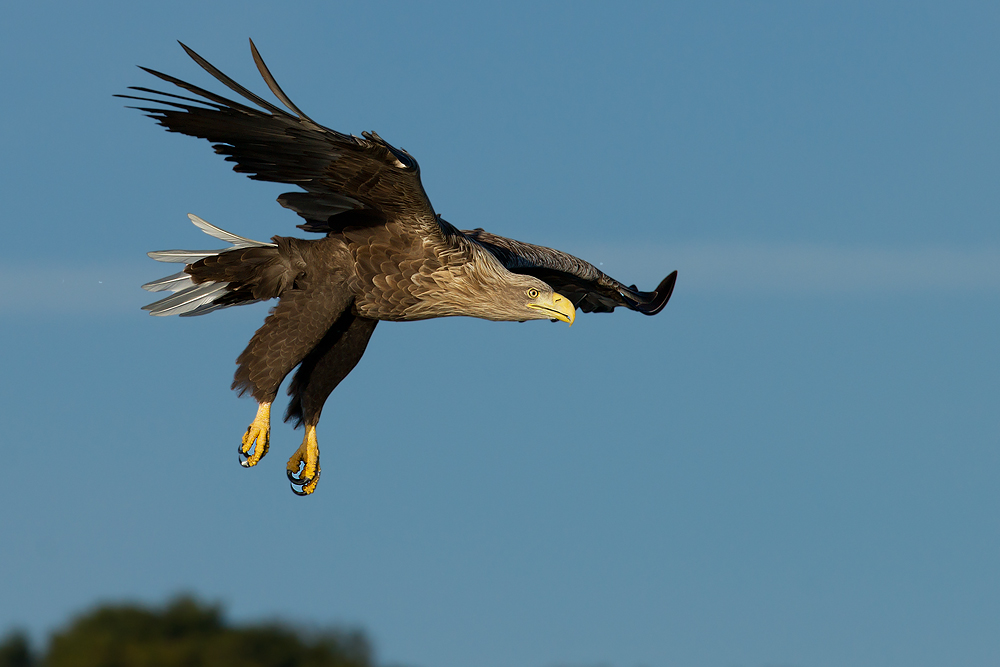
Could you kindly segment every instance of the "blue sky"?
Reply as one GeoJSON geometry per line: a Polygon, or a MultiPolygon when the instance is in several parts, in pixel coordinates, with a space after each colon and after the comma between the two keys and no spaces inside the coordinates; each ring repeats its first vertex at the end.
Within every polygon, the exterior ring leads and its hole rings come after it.
{"type": "Polygon", "coordinates": [[[26,627],[37,639],[100,600],[160,602],[183,590],[225,603],[234,619],[284,618],[313,625],[344,623],[365,628],[385,661],[430,667],[594,665],[790,666],[991,664],[1000,659],[1000,377],[1000,131],[1000,11],[990,4],[860,3],[539,4],[355,3],[86,3],[35,3],[7,8],[0,35],[4,82],[0,271],[0,425],[0,628],[26,627]],[[630,312],[580,317],[572,329],[549,323],[502,324],[456,319],[379,326],[363,361],[330,399],[319,429],[325,475],[314,497],[298,499],[285,486],[283,467],[302,435],[276,422],[270,456],[250,472],[239,467],[235,449],[255,407],[229,392],[234,360],[263,318],[267,307],[232,309],[195,319],[149,318],[139,285],[164,274],[145,251],[213,244],[186,221],[189,212],[252,239],[295,233],[296,217],[273,202],[284,189],[235,175],[205,142],[169,134],[110,96],[153,81],[137,63],[207,86],[211,81],[176,45],[179,38],[237,80],[263,94],[247,45],[252,36],[286,93],[313,118],[344,132],[375,130],[419,159],[429,197],[448,221],[578,253],[620,280],[648,288],[674,268],[680,276],[671,304],[654,319],[630,312]]]}

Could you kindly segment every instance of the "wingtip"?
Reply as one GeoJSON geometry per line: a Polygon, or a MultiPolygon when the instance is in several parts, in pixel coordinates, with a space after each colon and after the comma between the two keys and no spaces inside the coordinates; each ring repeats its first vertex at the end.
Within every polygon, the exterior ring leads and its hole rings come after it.
{"type": "Polygon", "coordinates": [[[182,48],[188,56],[197,62],[199,59],[199,55],[191,48],[181,41],[177,39],[177,42],[182,48]]]}
{"type": "MultiPolygon", "coordinates": [[[[260,72],[262,65],[265,71],[267,66],[263,64],[263,60],[252,38],[248,38],[250,48],[253,59],[260,72]]],[[[261,73],[263,78],[267,81],[267,77],[262,71],[261,73]]]]}
{"type": "Polygon", "coordinates": [[[646,315],[655,315],[661,311],[670,299],[676,283],[678,272],[675,270],[663,279],[654,291],[653,299],[648,303],[635,309],[646,315]]]}

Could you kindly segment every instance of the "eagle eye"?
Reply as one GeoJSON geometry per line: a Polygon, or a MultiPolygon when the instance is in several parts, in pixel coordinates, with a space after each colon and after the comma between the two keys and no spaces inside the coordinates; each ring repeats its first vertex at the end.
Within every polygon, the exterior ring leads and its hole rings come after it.
{"type": "Polygon", "coordinates": [[[527,291],[527,296],[532,299],[536,299],[539,295],[539,291],[537,289],[533,288],[529,288],[527,291]]]}

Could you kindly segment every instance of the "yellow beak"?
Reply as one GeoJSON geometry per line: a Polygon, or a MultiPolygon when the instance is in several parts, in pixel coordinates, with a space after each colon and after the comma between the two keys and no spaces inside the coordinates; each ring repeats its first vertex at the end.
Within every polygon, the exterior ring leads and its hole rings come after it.
{"type": "Polygon", "coordinates": [[[527,304],[528,307],[541,311],[549,318],[567,322],[571,327],[575,319],[575,308],[572,302],[567,298],[560,294],[553,292],[550,300],[540,296],[537,302],[527,304]]]}

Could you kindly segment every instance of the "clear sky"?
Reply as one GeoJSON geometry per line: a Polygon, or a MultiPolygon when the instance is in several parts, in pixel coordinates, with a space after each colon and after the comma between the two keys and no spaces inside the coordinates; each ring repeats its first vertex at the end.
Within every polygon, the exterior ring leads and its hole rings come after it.
{"type": "Polygon", "coordinates": [[[0,276],[0,631],[19,624],[39,639],[74,614],[107,599],[161,603],[181,590],[224,603],[235,620],[281,617],[310,624],[346,623],[367,629],[384,661],[429,667],[542,667],[559,665],[798,666],[983,665],[1000,663],[1000,16],[996,3],[502,3],[486,9],[469,4],[249,2],[20,2],[5,8],[0,33],[3,90],[0,276]],[[228,391],[236,357],[267,312],[263,305],[191,319],[147,317],[140,284],[165,275],[146,250],[216,245],[186,221],[190,212],[251,239],[295,234],[298,218],[273,202],[283,188],[237,176],[204,142],[167,133],[111,95],[154,82],[137,64],[213,86],[175,42],[179,38],[249,88],[265,93],[248,52],[252,36],[287,94],[310,116],[345,133],[375,130],[419,159],[430,200],[449,221],[577,253],[626,283],[649,289],[670,270],[680,270],[673,301],[654,319],[631,312],[579,317],[576,324],[501,324],[457,319],[379,326],[363,361],[330,399],[319,429],[325,474],[314,497],[293,497],[283,467],[302,434],[276,422],[270,455],[254,470],[240,469],[235,449],[255,407],[228,391]]]}

